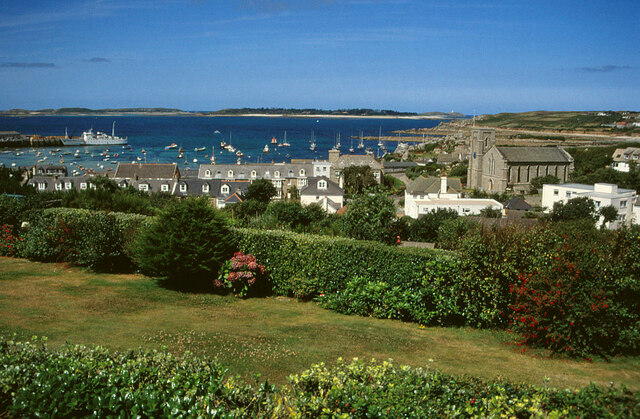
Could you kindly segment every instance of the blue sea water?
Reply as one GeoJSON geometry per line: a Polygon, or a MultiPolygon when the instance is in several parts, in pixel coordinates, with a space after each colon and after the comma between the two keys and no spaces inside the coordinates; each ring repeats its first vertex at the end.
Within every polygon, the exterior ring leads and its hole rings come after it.
{"type": "MultiPolygon", "coordinates": [[[[34,165],[38,159],[47,158],[42,164],[59,164],[62,156],[65,165],[74,164],[103,171],[115,167],[115,163],[136,161],[165,163],[176,162],[182,167],[196,168],[200,163],[209,163],[213,145],[217,163],[237,163],[236,155],[220,148],[220,142],[224,140],[243,152],[242,163],[271,162],[288,162],[293,158],[328,159],[328,152],[335,144],[337,135],[340,134],[343,153],[347,153],[352,143],[357,155],[365,152],[356,148],[360,134],[377,137],[380,130],[383,136],[394,135],[393,131],[414,128],[424,128],[436,126],[440,121],[425,120],[369,118],[318,118],[215,117],[142,116],[49,116],[45,117],[0,117],[0,131],[16,131],[26,135],[64,135],[66,129],[71,136],[78,136],[88,128],[109,133],[115,120],[115,135],[128,138],[132,150],[127,150],[120,146],[109,146],[109,161],[104,161],[105,146],[42,147],[33,150],[26,148],[0,151],[0,164],[22,166],[34,165]],[[186,151],[183,159],[177,160],[177,150],[165,150],[165,146],[175,143],[186,151]],[[286,132],[289,148],[274,148],[271,143],[273,136],[281,143],[286,132]],[[312,132],[317,144],[316,152],[309,149],[312,132]],[[79,158],[60,153],[79,150],[79,158]],[[268,154],[262,152],[266,143],[271,150],[268,154]],[[204,151],[193,151],[206,146],[204,151]],[[37,150],[42,153],[36,158],[37,150]]],[[[377,150],[377,141],[365,141],[366,146],[377,150]]],[[[396,142],[387,142],[386,147],[392,151],[396,147],[396,142]]]]}

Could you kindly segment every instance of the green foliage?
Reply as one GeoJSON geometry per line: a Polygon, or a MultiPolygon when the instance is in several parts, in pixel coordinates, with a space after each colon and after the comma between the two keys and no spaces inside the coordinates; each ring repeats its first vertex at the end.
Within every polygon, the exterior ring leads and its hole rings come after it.
{"type": "Polygon", "coordinates": [[[431,176],[437,176],[439,168],[435,162],[426,164],[425,166],[410,167],[405,170],[405,174],[409,179],[413,180],[417,178],[422,175],[426,177],[431,176]]]}
{"type": "Polygon", "coordinates": [[[328,367],[323,363],[314,365],[308,370],[290,378],[290,389],[284,389],[288,396],[292,416],[301,417],[366,417],[420,418],[441,417],[605,417],[609,416],[632,417],[640,413],[636,397],[624,388],[600,388],[594,385],[575,391],[555,390],[531,386],[516,385],[503,381],[486,382],[471,378],[459,378],[430,369],[412,369],[408,367],[396,367],[390,362],[366,362],[356,359],[347,364],[340,358],[334,367],[328,367]]]}
{"type": "Polygon", "coordinates": [[[479,224],[477,221],[463,217],[458,217],[456,218],[446,219],[442,221],[437,229],[437,247],[444,249],[451,250],[459,249],[461,242],[471,230],[479,228],[479,224]]]}
{"type": "Polygon", "coordinates": [[[451,209],[437,209],[422,215],[412,223],[411,228],[410,240],[414,241],[435,243],[437,241],[438,235],[438,230],[443,223],[448,220],[454,220],[458,218],[458,215],[456,211],[451,209]]]}
{"type": "Polygon", "coordinates": [[[344,189],[346,194],[350,196],[364,193],[368,189],[378,184],[375,179],[371,168],[368,166],[349,166],[343,170],[342,174],[344,179],[344,189]]]}
{"type": "Polygon", "coordinates": [[[402,181],[395,177],[389,174],[385,174],[383,178],[383,186],[386,187],[390,194],[395,195],[399,195],[404,193],[406,186],[402,181]]]}
{"type": "Polygon", "coordinates": [[[536,189],[542,189],[543,184],[559,184],[560,182],[560,178],[559,180],[556,176],[550,175],[546,175],[544,176],[540,176],[533,178],[530,182],[532,187],[536,189]]]}
{"type": "Polygon", "coordinates": [[[191,417],[218,417],[259,416],[264,413],[265,402],[275,389],[267,383],[255,389],[225,377],[226,370],[215,361],[195,358],[188,353],[179,358],[166,352],[137,350],[123,353],[111,352],[104,348],[66,345],[56,350],[50,349],[34,340],[27,342],[8,341],[0,337],[0,358],[4,367],[0,371],[0,415],[5,416],[5,411],[12,417],[191,417]]]}
{"type": "Polygon", "coordinates": [[[224,261],[232,255],[234,250],[234,241],[225,219],[216,209],[211,207],[206,198],[187,199],[174,202],[146,228],[141,231],[133,248],[136,263],[144,273],[154,276],[166,277],[179,288],[198,289],[209,288],[224,261]]]}
{"type": "Polygon", "coordinates": [[[19,255],[33,260],[47,262],[66,262],[76,265],[89,267],[97,271],[120,272],[128,272],[132,270],[132,261],[127,250],[127,245],[138,230],[148,219],[144,216],[129,214],[106,213],[97,211],[57,208],[43,211],[40,216],[32,219],[28,228],[21,232],[22,241],[19,250],[19,255]]]}
{"type": "Polygon", "coordinates": [[[277,191],[275,187],[272,182],[266,179],[257,179],[251,183],[247,189],[246,193],[243,194],[243,200],[245,201],[254,200],[263,203],[267,204],[271,199],[277,195],[277,191]]]}
{"type": "Polygon", "coordinates": [[[591,199],[587,197],[577,197],[569,200],[565,203],[560,201],[554,203],[550,216],[552,221],[567,221],[583,219],[592,220],[595,224],[596,216],[595,202],[591,199]]]}
{"type": "Polygon", "coordinates": [[[463,162],[459,163],[454,166],[449,170],[448,177],[452,178],[455,177],[459,177],[462,184],[465,185],[467,182],[468,164],[467,160],[463,162]]]}
{"type": "Polygon", "coordinates": [[[4,167],[0,167],[0,194],[11,194],[28,195],[36,193],[33,187],[22,184],[23,171],[4,167]]]}
{"type": "Polygon", "coordinates": [[[240,220],[241,222],[246,223],[253,217],[257,217],[263,214],[267,207],[267,203],[254,200],[248,200],[240,202],[234,204],[225,206],[224,211],[225,213],[230,214],[231,218],[240,220]]]}
{"type": "Polygon", "coordinates": [[[257,263],[255,257],[249,254],[246,255],[241,252],[236,252],[233,257],[222,266],[218,279],[214,280],[213,284],[216,289],[221,290],[231,291],[237,296],[244,298],[251,296],[255,296],[264,295],[270,291],[265,268],[257,263]]]}
{"type": "Polygon", "coordinates": [[[299,202],[277,201],[269,203],[265,212],[265,216],[272,216],[280,223],[285,225],[290,228],[294,228],[300,225],[307,225],[311,221],[307,219],[305,211],[299,202]]]}
{"type": "Polygon", "coordinates": [[[392,201],[385,195],[381,193],[376,193],[356,196],[348,205],[347,213],[340,220],[343,233],[349,237],[361,240],[371,240],[389,244],[395,243],[396,235],[393,229],[393,225],[396,218],[396,208],[392,201]]]}
{"type": "Polygon", "coordinates": [[[487,218],[502,218],[502,211],[496,208],[492,208],[491,206],[487,206],[481,210],[480,211],[481,216],[487,218]]]}
{"type": "Polygon", "coordinates": [[[602,226],[604,227],[606,224],[616,220],[618,216],[618,211],[616,207],[612,205],[605,205],[607,206],[603,206],[598,210],[598,214],[603,217],[603,222],[602,226]]]}

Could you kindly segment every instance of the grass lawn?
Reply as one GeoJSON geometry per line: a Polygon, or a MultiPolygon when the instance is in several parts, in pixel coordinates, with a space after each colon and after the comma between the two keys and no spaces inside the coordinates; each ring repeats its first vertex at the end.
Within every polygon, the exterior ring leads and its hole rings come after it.
{"type": "Polygon", "coordinates": [[[501,376],[512,381],[542,385],[545,376],[550,378],[549,385],[557,387],[579,387],[592,381],[603,385],[624,383],[635,391],[640,390],[640,358],[629,358],[590,362],[554,359],[521,353],[506,343],[507,337],[502,333],[464,328],[421,328],[417,325],[396,321],[340,315],[320,308],[314,303],[302,303],[292,299],[278,297],[261,299],[240,300],[233,297],[183,293],[162,288],[154,280],[138,275],[117,275],[99,274],[58,264],[41,264],[19,259],[0,258],[0,334],[7,336],[17,332],[19,339],[27,339],[33,335],[47,336],[52,347],[67,342],[103,345],[113,349],[122,350],[140,347],[157,348],[164,346],[176,353],[187,351],[216,357],[234,373],[251,381],[257,372],[277,383],[284,383],[289,374],[299,372],[320,360],[331,364],[336,358],[393,359],[396,363],[414,366],[431,365],[449,373],[474,375],[487,379],[501,376]]]}

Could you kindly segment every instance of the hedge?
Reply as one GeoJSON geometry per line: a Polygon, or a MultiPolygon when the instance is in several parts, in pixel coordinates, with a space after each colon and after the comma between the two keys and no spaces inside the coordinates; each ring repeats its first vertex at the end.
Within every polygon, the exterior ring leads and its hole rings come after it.
{"type": "Polygon", "coordinates": [[[622,387],[603,388],[593,385],[578,390],[561,390],[525,385],[517,385],[501,380],[488,382],[473,378],[452,376],[430,368],[397,367],[390,362],[337,361],[332,368],[321,363],[290,377],[287,385],[277,388],[266,381],[250,386],[233,377],[227,377],[225,368],[215,361],[190,355],[177,356],[161,351],[140,349],[123,353],[110,351],[102,347],[89,347],[67,344],[58,350],[50,349],[44,343],[34,338],[31,342],[17,342],[0,338],[0,417],[269,417],[408,417],[639,417],[640,404],[636,395],[622,387]]]}

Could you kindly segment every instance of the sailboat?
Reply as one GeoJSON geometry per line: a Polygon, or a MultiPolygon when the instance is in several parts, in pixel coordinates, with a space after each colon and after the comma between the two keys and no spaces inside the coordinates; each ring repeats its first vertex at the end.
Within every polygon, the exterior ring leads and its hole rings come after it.
{"type": "Polygon", "coordinates": [[[381,139],[381,127],[379,127],[379,136],[378,147],[383,148],[384,146],[384,144],[381,139]]]}
{"type": "Polygon", "coordinates": [[[353,138],[351,138],[351,144],[349,150],[350,153],[354,153],[355,149],[354,151],[353,144],[353,138]]]}
{"type": "Polygon", "coordinates": [[[215,164],[215,148],[216,147],[212,146],[212,152],[210,160],[212,164],[215,164]]]}
{"type": "Polygon", "coordinates": [[[340,150],[341,146],[341,140],[340,133],[338,133],[336,142],[335,147],[338,150],[340,150]]]}
{"type": "Polygon", "coordinates": [[[314,134],[314,133],[312,130],[311,136],[311,140],[310,149],[311,151],[315,151],[316,149],[316,144],[314,134]]]}
{"type": "Polygon", "coordinates": [[[359,143],[357,147],[359,149],[363,149],[365,147],[363,138],[363,134],[361,130],[360,134],[359,143]]]}
{"type": "Polygon", "coordinates": [[[229,152],[234,153],[236,152],[236,148],[231,144],[232,139],[231,132],[229,134],[229,142],[225,147],[229,152]]]}
{"type": "Polygon", "coordinates": [[[291,144],[287,142],[287,133],[285,130],[284,135],[284,141],[280,144],[277,146],[282,147],[289,147],[290,145],[291,144]]]}

